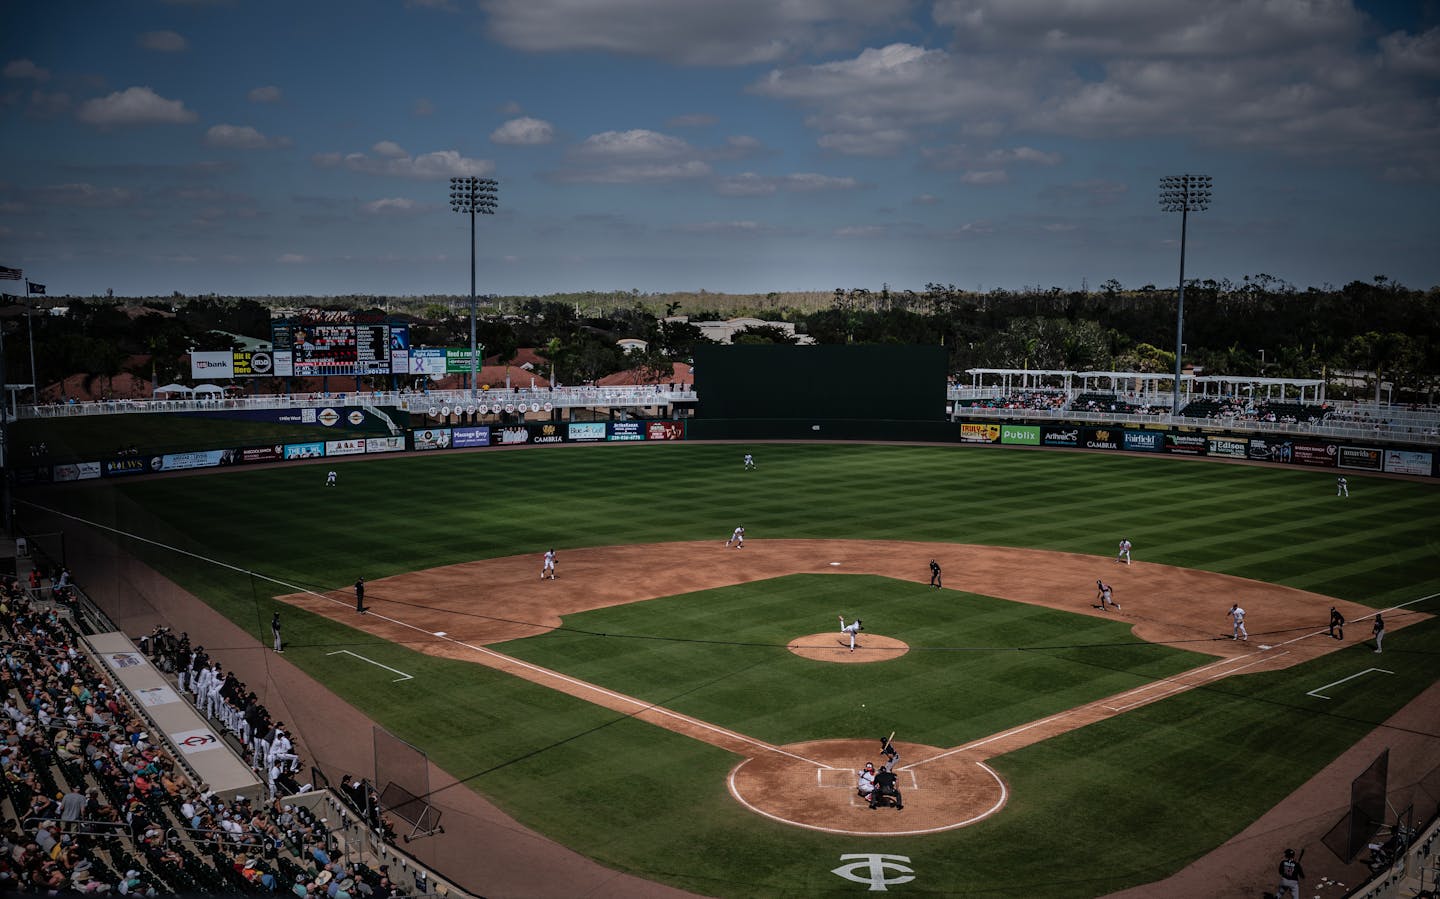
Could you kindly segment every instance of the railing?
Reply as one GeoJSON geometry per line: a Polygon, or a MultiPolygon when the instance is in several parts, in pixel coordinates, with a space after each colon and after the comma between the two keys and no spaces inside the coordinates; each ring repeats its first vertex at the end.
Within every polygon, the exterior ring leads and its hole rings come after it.
{"type": "Polygon", "coordinates": [[[395,406],[412,411],[444,406],[464,408],[471,405],[548,404],[556,408],[579,407],[657,406],[696,401],[694,388],[687,385],[657,386],[533,388],[506,388],[470,391],[466,390],[288,394],[176,399],[132,399],[19,407],[18,417],[44,419],[136,413],[163,413],[240,410],[371,406],[395,406]]]}
{"type": "Polygon", "coordinates": [[[1320,421],[1287,423],[1229,418],[1191,418],[1166,414],[1150,415],[1072,410],[1014,409],[979,407],[957,407],[953,417],[988,418],[999,420],[1020,420],[1095,422],[1105,424],[1162,425],[1217,429],[1241,433],[1280,434],[1362,440],[1389,440],[1440,445],[1440,436],[1425,429],[1367,425],[1359,423],[1320,421]]]}

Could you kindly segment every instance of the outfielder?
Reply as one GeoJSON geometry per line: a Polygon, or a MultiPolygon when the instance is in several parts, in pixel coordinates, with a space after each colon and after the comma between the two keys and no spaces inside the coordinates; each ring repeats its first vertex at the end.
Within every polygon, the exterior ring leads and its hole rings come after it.
{"type": "Polygon", "coordinates": [[[1108,611],[1108,607],[1113,605],[1116,610],[1120,610],[1119,604],[1113,601],[1112,594],[1112,587],[1101,580],[1097,578],[1097,599],[1100,603],[1100,608],[1104,611],[1108,611]]]}
{"type": "Polygon", "coordinates": [[[1116,561],[1131,564],[1131,553],[1132,543],[1127,539],[1122,539],[1119,544],[1119,550],[1116,561]]]}
{"type": "Polygon", "coordinates": [[[327,475],[326,482],[326,487],[331,487],[336,486],[338,476],[336,470],[330,470],[327,475]]]}
{"type": "Polygon", "coordinates": [[[556,557],[555,551],[551,548],[544,553],[543,560],[542,571],[540,577],[542,580],[548,578],[552,580],[556,578],[556,573],[555,569],[556,557]]]}
{"type": "Polygon", "coordinates": [[[729,547],[733,544],[738,549],[743,548],[744,540],[744,533],[745,529],[738,525],[734,530],[731,537],[725,542],[725,546],[729,547]]]}
{"type": "Polygon", "coordinates": [[[850,650],[852,653],[856,647],[856,636],[859,631],[863,629],[861,620],[857,618],[850,624],[846,626],[843,615],[839,615],[840,626],[841,633],[849,636],[850,650]]]}
{"type": "Polygon", "coordinates": [[[1348,480],[1343,476],[1339,476],[1337,479],[1337,496],[1348,497],[1348,480]]]}
{"type": "Polygon", "coordinates": [[[743,458],[743,466],[744,470],[754,470],[757,468],[752,454],[746,453],[743,458]]]}
{"type": "Polygon", "coordinates": [[[1235,603],[1227,614],[1231,617],[1233,622],[1232,633],[1232,640],[1239,639],[1248,640],[1248,633],[1245,627],[1245,610],[1235,603]]]}

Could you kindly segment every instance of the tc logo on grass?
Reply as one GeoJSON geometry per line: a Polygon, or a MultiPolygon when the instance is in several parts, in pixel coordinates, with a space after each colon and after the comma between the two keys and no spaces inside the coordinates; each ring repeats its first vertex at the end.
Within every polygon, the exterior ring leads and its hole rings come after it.
{"type": "Polygon", "coordinates": [[[910,859],[907,855],[875,854],[847,854],[840,856],[841,861],[856,860],[831,870],[833,874],[855,882],[869,885],[869,891],[887,891],[889,885],[898,885],[915,880],[912,869],[903,863],[909,863],[910,859]],[[897,872],[895,876],[888,876],[889,871],[897,872]]]}

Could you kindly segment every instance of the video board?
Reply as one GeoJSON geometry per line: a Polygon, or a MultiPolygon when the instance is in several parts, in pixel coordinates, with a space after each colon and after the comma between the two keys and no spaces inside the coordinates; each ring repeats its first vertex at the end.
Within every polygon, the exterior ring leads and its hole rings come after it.
{"type": "Polygon", "coordinates": [[[294,376],[361,375],[384,375],[394,373],[409,373],[408,326],[379,323],[329,323],[300,320],[275,323],[271,330],[275,348],[292,350],[294,376]]]}

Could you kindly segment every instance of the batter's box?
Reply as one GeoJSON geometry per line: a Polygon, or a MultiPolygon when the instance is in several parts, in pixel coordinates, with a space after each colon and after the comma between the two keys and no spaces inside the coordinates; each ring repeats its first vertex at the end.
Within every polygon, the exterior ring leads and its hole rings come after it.
{"type": "MultiPolygon", "coordinates": [[[[856,790],[859,766],[854,769],[847,769],[828,767],[815,769],[818,787],[822,789],[835,789],[856,790]]],[[[901,790],[921,790],[916,770],[902,768],[896,772],[898,785],[901,790]]]]}

